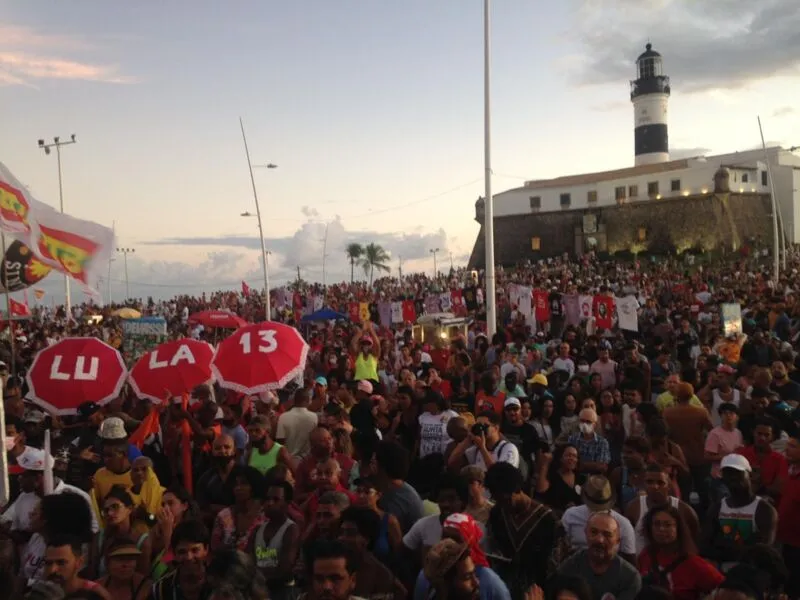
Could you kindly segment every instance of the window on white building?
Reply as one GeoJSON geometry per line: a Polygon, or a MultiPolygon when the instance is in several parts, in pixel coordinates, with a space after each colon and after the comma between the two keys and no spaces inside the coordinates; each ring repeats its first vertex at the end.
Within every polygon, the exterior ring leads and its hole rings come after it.
{"type": "Polygon", "coordinates": [[[681,180],[679,179],[675,179],[671,180],[670,188],[672,192],[679,192],[681,189],[681,180]]]}
{"type": "Polygon", "coordinates": [[[763,186],[767,186],[768,184],[768,175],[767,171],[762,171],[761,174],[761,185],[763,186]]]}
{"type": "Polygon", "coordinates": [[[531,212],[532,211],[534,212],[540,210],[541,206],[541,197],[539,196],[531,196],[529,198],[531,212]]]}
{"type": "Polygon", "coordinates": [[[597,192],[596,190],[592,190],[587,192],[587,204],[589,205],[593,205],[597,203],[598,197],[597,192]]]}
{"type": "Polygon", "coordinates": [[[749,179],[749,177],[748,173],[743,173],[742,176],[742,183],[748,183],[749,179]]]}
{"type": "Polygon", "coordinates": [[[648,185],[648,196],[650,197],[654,197],[658,195],[659,195],[659,183],[660,182],[657,181],[653,182],[649,182],[648,185]]]}
{"type": "Polygon", "coordinates": [[[561,194],[560,195],[560,205],[562,209],[565,208],[569,208],[571,204],[571,194],[569,193],[563,193],[561,194]]]}
{"type": "Polygon", "coordinates": [[[630,185],[628,191],[628,197],[633,198],[639,197],[638,196],[638,185],[630,185]]]}
{"type": "Polygon", "coordinates": [[[619,186],[615,188],[615,200],[619,203],[623,203],[626,198],[626,186],[619,186]]]}

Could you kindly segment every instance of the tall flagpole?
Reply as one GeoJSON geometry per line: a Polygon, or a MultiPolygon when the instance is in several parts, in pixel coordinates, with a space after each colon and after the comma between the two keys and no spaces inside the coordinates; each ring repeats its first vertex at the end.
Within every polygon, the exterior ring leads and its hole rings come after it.
{"type": "Polygon", "coordinates": [[[8,275],[6,257],[6,242],[4,232],[0,229],[0,241],[2,244],[2,260],[3,286],[5,291],[6,315],[9,331],[10,348],[11,358],[11,371],[12,375],[16,375],[15,334],[12,319],[10,299],[10,293],[8,283],[8,275]]]}
{"type": "Polygon", "coordinates": [[[485,208],[484,212],[485,244],[485,262],[487,330],[490,340],[496,331],[496,298],[494,242],[493,203],[491,180],[492,173],[491,160],[491,92],[490,15],[490,0],[484,0],[484,151],[485,173],[485,208]]]}
{"type": "Polygon", "coordinates": [[[780,254],[778,218],[778,206],[774,191],[774,181],[772,176],[770,164],[763,133],[760,117],[759,115],[758,122],[766,166],[772,206],[773,229],[774,279],[776,286],[779,280],[780,268],[780,254]]]}

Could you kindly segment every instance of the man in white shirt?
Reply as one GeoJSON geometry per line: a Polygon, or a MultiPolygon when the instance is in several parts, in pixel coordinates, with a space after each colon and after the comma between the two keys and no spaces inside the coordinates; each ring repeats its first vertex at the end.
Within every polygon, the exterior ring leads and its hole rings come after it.
{"type": "Polygon", "coordinates": [[[626,517],[612,509],[614,502],[614,496],[611,484],[605,476],[597,475],[591,475],[587,479],[581,490],[583,505],[567,508],[562,517],[562,524],[572,549],[578,550],[587,548],[586,531],[586,526],[590,516],[595,513],[606,512],[616,520],[619,526],[620,534],[620,542],[619,555],[635,565],[636,555],[636,539],[634,527],[626,517]]]}
{"type": "Polygon", "coordinates": [[[503,437],[500,431],[501,416],[490,410],[481,413],[466,440],[455,447],[448,461],[449,465],[459,465],[462,455],[469,465],[475,465],[485,472],[494,464],[500,462],[506,462],[519,469],[520,457],[517,446],[503,437]]]}
{"type": "Polygon", "coordinates": [[[308,390],[301,388],[294,393],[293,408],[278,417],[276,441],[286,447],[290,455],[299,459],[303,458],[309,454],[310,450],[309,434],[318,424],[318,415],[307,408],[310,402],[310,396],[308,390]]]}
{"type": "Polygon", "coordinates": [[[553,361],[552,368],[553,371],[564,371],[568,373],[570,378],[575,375],[575,364],[570,355],[570,347],[568,343],[562,343],[559,348],[559,356],[553,361]]]}
{"type": "MultiPolygon", "coordinates": [[[[18,457],[17,463],[24,470],[20,477],[20,484],[22,492],[0,517],[0,521],[11,524],[11,530],[26,534],[31,533],[31,514],[38,505],[44,493],[44,477],[45,455],[44,450],[28,447],[24,453],[18,457]]],[[[99,530],[98,521],[89,496],[86,492],[59,479],[54,477],[54,487],[52,494],[73,493],[82,497],[89,507],[92,517],[92,532],[96,534],[99,530]]],[[[55,460],[50,457],[51,465],[55,460]]]]}

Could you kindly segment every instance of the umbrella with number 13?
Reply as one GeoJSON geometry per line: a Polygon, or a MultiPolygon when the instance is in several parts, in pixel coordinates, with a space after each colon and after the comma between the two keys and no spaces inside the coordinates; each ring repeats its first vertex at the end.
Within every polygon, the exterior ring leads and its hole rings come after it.
{"type": "Polygon", "coordinates": [[[282,388],[303,372],[308,352],[308,346],[296,328],[274,322],[263,322],[241,328],[220,343],[211,366],[213,372],[222,387],[250,395],[282,388]]]}

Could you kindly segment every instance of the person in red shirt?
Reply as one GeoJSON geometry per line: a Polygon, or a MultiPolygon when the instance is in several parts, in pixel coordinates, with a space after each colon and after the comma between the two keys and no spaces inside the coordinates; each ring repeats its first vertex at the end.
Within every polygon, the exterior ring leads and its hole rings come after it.
{"type": "Polygon", "coordinates": [[[504,404],[506,397],[506,393],[497,390],[496,380],[494,372],[490,370],[481,375],[480,384],[481,389],[477,392],[475,402],[475,408],[477,413],[487,410],[492,410],[499,415],[503,415],[504,404]]]}
{"type": "Polygon", "coordinates": [[[778,507],[778,523],[777,540],[783,544],[783,554],[784,562],[789,568],[789,579],[785,587],[786,594],[792,598],[800,597],[800,569],[792,568],[800,563],[800,436],[796,435],[789,438],[785,451],[788,464],[788,471],[778,507]]]}
{"type": "Polygon", "coordinates": [[[687,523],[679,509],[666,505],[649,510],[644,520],[644,531],[647,545],[638,557],[637,563],[643,584],[662,587],[671,592],[676,600],[698,600],[705,597],[722,583],[724,577],[716,567],[698,555],[696,546],[687,523]]]}
{"type": "Polygon", "coordinates": [[[331,491],[344,493],[349,499],[351,504],[355,503],[357,499],[356,495],[343,486],[340,480],[341,472],[341,468],[338,462],[333,458],[328,458],[318,462],[312,474],[315,489],[305,502],[303,506],[304,514],[307,523],[311,523],[314,516],[316,515],[321,496],[327,492],[331,491]]]}
{"type": "Polygon", "coordinates": [[[317,427],[309,434],[310,454],[299,463],[295,471],[296,482],[295,491],[298,501],[302,502],[316,487],[313,477],[313,472],[318,468],[318,464],[329,458],[334,458],[339,465],[340,483],[348,484],[351,470],[355,461],[347,455],[335,452],[333,436],[329,430],[322,427],[317,427]]]}
{"type": "Polygon", "coordinates": [[[753,435],[754,444],[741,449],[740,454],[749,460],[752,470],[751,478],[755,494],[763,496],[768,496],[774,499],[777,505],[780,498],[780,493],[788,474],[788,464],[786,458],[781,454],[772,450],[771,445],[779,426],[769,417],[757,420],[753,435]]]}

